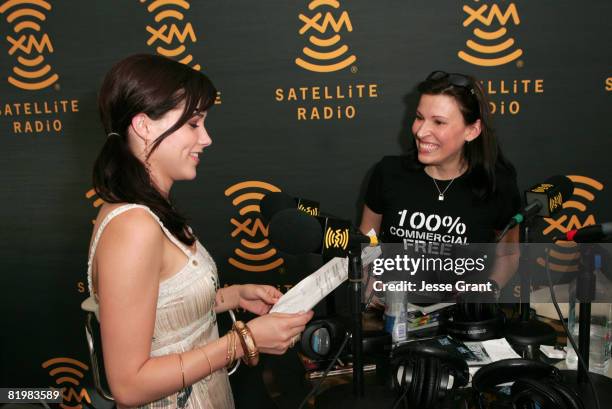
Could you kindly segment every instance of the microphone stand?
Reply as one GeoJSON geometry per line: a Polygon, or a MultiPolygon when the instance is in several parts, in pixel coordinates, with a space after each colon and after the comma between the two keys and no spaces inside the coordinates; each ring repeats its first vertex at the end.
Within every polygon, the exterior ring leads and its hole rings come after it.
{"type": "Polygon", "coordinates": [[[579,336],[578,351],[575,353],[580,353],[587,368],[584,368],[580,365],[577,366],[577,383],[586,383],[587,381],[589,366],[590,340],[591,312],[591,303],[595,296],[596,290],[596,286],[594,270],[594,256],[592,253],[592,245],[584,246],[580,244],[580,251],[584,256],[585,261],[576,278],[576,299],[580,302],[579,323],[579,336]]]}
{"type": "Polygon", "coordinates": [[[348,277],[351,297],[350,306],[352,329],[353,373],[353,394],[356,398],[364,396],[363,348],[362,317],[361,305],[362,295],[362,272],[361,249],[351,249],[349,252],[348,277]]]}
{"type": "Polygon", "coordinates": [[[524,358],[531,359],[536,359],[538,354],[537,350],[541,344],[554,343],[556,339],[556,334],[554,328],[543,322],[531,318],[530,313],[530,301],[531,275],[529,270],[531,267],[531,260],[529,248],[530,236],[530,225],[533,218],[529,218],[523,222],[523,247],[524,251],[521,254],[520,272],[521,292],[521,315],[519,320],[509,324],[505,332],[505,336],[511,344],[518,346],[521,350],[521,354],[524,358]]]}
{"type": "Polygon", "coordinates": [[[585,407],[595,407],[591,390],[589,386],[589,375],[600,401],[601,402],[612,402],[612,379],[597,373],[589,372],[590,339],[591,327],[591,312],[592,302],[595,298],[596,292],[596,278],[594,273],[595,267],[593,248],[594,244],[586,244],[579,247],[583,262],[579,271],[576,277],[576,299],[580,302],[578,342],[578,351],[576,351],[582,358],[586,368],[582,367],[578,361],[577,366],[577,370],[562,370],[563,377],[579,395],[583,400],[585,407]]]}
{"type": "Polygon", "coordinates": [[[315,408],[320,409],[335,409],[344,406],[354,409],[370,409],[374,407],[391,408],[396,398],[393,392],[385,385],[368,384],[367,396],[365,393],[363,345],[362,304],[362,269],[361,250],[360,245],[355,248],[350,248],[348,255],[348,271],[352,340],[353,367],[352,372],[352,385],[348,384],[335,385],[328,389],[316,398],[315,408]],[[350,386],[353,391],[348,391],[350,386]]]}

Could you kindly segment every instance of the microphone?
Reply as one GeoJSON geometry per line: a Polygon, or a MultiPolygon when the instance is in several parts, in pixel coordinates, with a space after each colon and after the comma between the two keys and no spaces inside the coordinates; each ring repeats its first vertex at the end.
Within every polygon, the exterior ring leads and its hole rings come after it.
{"type": "Polygon", "coordinates": [[[606,222],[608,223],[597,224],[588,226],[578,229],[571,230],[561,235],[556,236],[552,239],[555,242],[560,240],[565,241],[573,241],[577,243],[594,243],[603,240],[608,236],[612,235],[612,222],[606,222]]]}
{"type": "Polygon", "coordinates": [[[562,208],[562,204],[570,198],[573,192],[573,184],[571,180],[565,176],[561,175],[556,175],[547,179],[544,183],[540,183],[533,186],[525,192],[525,200],[527,204],[519,213],[512,217],[505,230],[508,230],[516,226],[525,220],[537,215],[543,217],[550,217],[562,208]]]}
{"type": "Polygon", "coordinates": [[[272,218],[269,225],[268,237],[271,243],[279,250],[289,254],[297,255],[311,253],[321,253],[325,258],[344,257],[348,254],[349,250],[360,248],[363,243],[373,246],[379,244],[376,236],[370,237],[355,231],[349,221],[332,217],[310,216],[296,209],[285,209],[276,213],[272,218]]]}
{"type": "Polygon", "coordinates": [[[307,199],[289,196],[289,195],[283,192],[270,192],[263,197],[260,202],[260,212],[265,223],[269,223],[274,215],[280,211],[286,209],[297,209],[307,214],[314,216],[318,216],[320,213],[320,206],[319,202],[307,199]]]}

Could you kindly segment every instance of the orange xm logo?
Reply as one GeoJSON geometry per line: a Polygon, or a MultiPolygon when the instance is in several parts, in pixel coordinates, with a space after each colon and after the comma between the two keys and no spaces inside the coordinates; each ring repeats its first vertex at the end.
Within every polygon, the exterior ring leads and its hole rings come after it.
{"type": "Polygon", "coordinates": [[[490,8],[486,3],[475,9],[467,5],[463,5],[463,10],[466,14],[466,18],[463,22],[463,27],[469,27],[474,24],[473,34],[478,41],[469,40],[465,43],[469,51],[458,51],[459,58],[471,64],[481,66],[498,66],[506,64],[519,58],[523,53],[522,49],[518,48],[514,49],[515,41],[512,37],[505,38],[508,32],[506,27],[510,21],[517,26],[520,24],[520,18],[515,4],[511,2],[503,13],[496,3],[490,8]],[[468,54],[474,51],[477,55],[468,54]]]}
{"type": "Polygon", "coordinates": [[[337,248],[346,250],[348,246],[349,238],[349,233],[347,229],[334,229],[330,227],[326,230],[324,244],[325,242],[325,248],[337,248]]]}
{"type": "Polygon", "coordinates": [[[344,27],[349,33],[354,30],[347,10],[342,12],[337,20],[330,9],[340,9],[340,1],[332,0],[312,0],[307,7],[313,13],[310,17],[299,13],[299,18],[303,25],[299,31],[300,36],[309,34],[308,40],[309,46],[304,47],[302,51],[305,57],[315,61],[311,62],[299,57],[295,59],[295,63],[300,67],[313,72],[332,72],[341,70],[354,63],[357,59],[355,55],[348,55],[349,48],[346,44],[340,45],[341,37],[339,33],[344,27]],[[309,47],[313,45],[315,49],[309,47]]]}
{"type": "MultiPolygon", "coordinates": [[[[596,180],[585,176],[573,175],[569,175],[569,179],[573,182],[574,186],[573,195],[566,201],[562,205],[561,214],[556,219],[550,218],[544,218],[544,227],[541,234],[545,237],[552,237],[559,234],[564,234],[571,230],[580,228],[591,225],[596,224],[596,220],[594,215],[588,211],[588,207],[595,199],[595,193],[600,191],[604,188],[603,184],[596,180]]],[[[577,244],[573,242],[557,241],[549,251],[550,260],[549,265],[551,271],[562,272],[573,272],[578,270],[578,260],[580,255],[577,251],[577,244]]],[[[542,266],[546,265],[543,257],[539,257],[536,262],[542,266]]]]}
{"type": "Polygon", "coordinates": [[[58,357],[46,361],[42,364],[42,368],[49,369],[49,375],[55,379],[56,385],[50,387],[60,388],[62,392],[63,403],[58,406],[64,409],[82,409],[84,406],[80,403],[84,400],[91,405],[91,399],[86,389],[81,387],[79,392],[78,389],[81,381],[84,377],[83,371],[87,371],[90,367],[75,359],[64,357],[58,357]]]}
{"type": "MultiPolygon", "coordinates": [[[[193,27],[190,22],[184,23],[185,18],[183,11],[187,10],[191,7],[187,1],[181,0],[153,0],[147,6],[147,12],[154,14],[155,26],[146,25],[146,29],[150,36],[147,41],[147,46],[154,46],[157,53],[163,56],[174,59],[184,64],[189,65],[193,60],[193,56],[188,50],[185,44],[189,41],[196,44],[197,40],[193,27]]],[[[199,71],[201,68],[200,64],[193,64],[192,68],[199,71]]],[[[149,0],[140,0],[141,3],[145,3],[149,0]]]]}
{"type": "Polygon", "coordinates": [[[44,33],[40,24],[46,20],[45,12],[52,10],[51,4],[43,0],[8,0],[0,5],[0,13],[6,15],[6,20],[12,27],[13,33],[5,36],[10,46],[8,54],[16,59],[17,64],[13,68],[13,74],[9,75],[8,82],[15,87],[25,90],[39,90],[50,86],[59,80],[58,74],[52,72],[52,68],[45,60],[45,54],[54,52],[53,46],[48,34],[44,33]]]}
{"type": "Polygon", "coordinates": [[[278,257],[276,250],[271,247],[268,238],[268,229],[263,223],[260,217],[260,201],[267,192],[280,192],[279,188],[266,182],[256,181],[247,181],[233,185],[226,189],[224,193],[226,197],[231,197],[233,206],[237,208],[240,218],[231,218],[230,222],[234,228],[231,234],[232,238],[239,239],[240,246],[234,250],[234,255],[228,259],[229,263],[239,269],[251,272],[263,272],[272,270],[282,265],[284,260],[278,257]]]}
{"type": "MultiPolygon", "coordinates": [[[[92,206],[96,209],[100,207],[104,204],[104,200],[98,197],[96,192],[94,188],[89,189],[85,194],[86,199],[91,200],[92,202],[92,206]]],[[[92,219],[92,224],[96,224],[95,223],[96,218],[92,219]]]]}

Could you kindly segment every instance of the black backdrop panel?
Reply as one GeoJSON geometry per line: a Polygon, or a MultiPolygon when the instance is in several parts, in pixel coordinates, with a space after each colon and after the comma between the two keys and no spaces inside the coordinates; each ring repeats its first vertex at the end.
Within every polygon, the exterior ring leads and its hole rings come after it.
{"type": "MultiPolygon", "coordinates": [[[[612,197],[607,186],[610,181],[612,70],[610,41],[612,4],[608,0],[576,1],[397,1],[210,1],[190,2],[118,1],[75,2],[46,0],[24,4],[7,0],[0,4],[3,57],[0,61],[1,227],[2,293],[1,384],[8,386],[42,386],[56,383],[49,370],[65,364],[90,377],[80,304],[87,295],[85,273],[89,238],[99,202],[91,191],[91,166],[105,138],[97,117],[96,94],[104,74],[117,60],[134,53],[166,53],[170,50],[180,51],[176,57],[208,74],[221,92],[207,122],[214,143],[203,154],[196,181],[178,183],[173,191],[179,208],[189,215],[195,231],[217,261],[223,283],[266,282],[286,288],[317,265],[317,259],[284,259],[269,246],[259,250],[248,249],[240,241],[262,242],[267,234],[257,214],[257,199],[234,200],[242,194],[280,189],[294,195],[321,201],[323,210],[358,222],[364,186],[370,169],[383,155],[398,154],[407,146],[416,103],[415,84],[434,69],[469,73],[481,79],[491,98],[495,125],[504,151],[517,167],[521,189],[555,174],[575,175],[577,204],[566,207],[563,222],[543,221],[540,233],[545,239],[563,229],[609,220],[612,197]],[[69,358],[63,364],[50,359],[69,358]]],[[[63,384],[67,403],[86,399],[82,382],[63,384]]]]}

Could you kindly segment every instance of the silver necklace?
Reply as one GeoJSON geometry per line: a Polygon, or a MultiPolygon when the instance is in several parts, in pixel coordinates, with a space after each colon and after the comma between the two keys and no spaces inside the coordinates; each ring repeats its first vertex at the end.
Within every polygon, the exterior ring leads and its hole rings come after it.
{"type": "Polygon", "coordinates": [[[445,197],[444,195],[451,185],[455,179],[457,177],[452,178],[451,180],[443,191],[440,191],[440,189],[436,181],[432,176],[431,178],[439,194],[438,196],[438,200],[440,201],[444,201],[445,197]]]}

